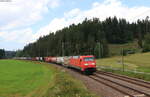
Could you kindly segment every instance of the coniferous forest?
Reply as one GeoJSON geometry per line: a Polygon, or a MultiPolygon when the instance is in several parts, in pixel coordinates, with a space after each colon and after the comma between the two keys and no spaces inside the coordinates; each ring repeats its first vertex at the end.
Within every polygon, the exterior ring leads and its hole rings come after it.
{"type": "Polygon", "coordinates": [[[5,56],[5,50],[4,49],[0,49],[0,59],[4,58],[5,56]]]}
{"type": "Polygon", "coordinates": [[[59,30],[54,33],[49,33],[49,35],[43,36],[39,38],[36,42],[26,45],[22,51],[18,51],[18,56],[24,56],[31,57],[42,56],[40,57],[47,56],[63,56],[82,55],[94,55],[97,57],[105,57],[109,56],[109,49],[108,44],[122,44],[130,42],[137,40],[140,48],[143,48],[143,41],[146,34],[150,33],[150,23],[147,19],[143,20],[138,20],[135,22],[130,23],[130,22],[125,19],[119,19],[116,17],[112,17],[114,18],[109,17],[104,20],[105,21],[99,21],[101,20],[97,18],[89,19],[85,19],[82,23],[76,24],[78,25],[73,24],[68,27],[66,27],[61,30],[59,30]]]}

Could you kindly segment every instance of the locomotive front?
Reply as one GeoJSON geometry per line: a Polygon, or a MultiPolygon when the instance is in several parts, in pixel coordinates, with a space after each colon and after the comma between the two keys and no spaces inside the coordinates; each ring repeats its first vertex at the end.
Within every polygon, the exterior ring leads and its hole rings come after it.
{"type": "Polygon", "coordinates": [[[96,71],[96,63],[95,59],[93,55],[89,56],[80,56],[80,61],[82,69],[82,71],[84,71],[86,73],[92,73],[96,71]]]}

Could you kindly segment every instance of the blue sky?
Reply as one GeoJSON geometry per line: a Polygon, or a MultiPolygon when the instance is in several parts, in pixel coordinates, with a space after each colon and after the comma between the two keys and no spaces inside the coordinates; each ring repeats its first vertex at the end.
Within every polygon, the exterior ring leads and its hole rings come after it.
{"type": "Polygon", "coordinates": [[[100,20],[104,20],[106,17],[113,16],[111,17],[116,16],[120,18],[126,18],[129,22],[135,21],[138,19],[143,19],[147,16],[150,16],[150,0],[27,0],[29,1],[23,0],[12,0],[12,2],[0,2],[0,48],[3,48],[7,50],[14,50],[21,49],[27,44],[33,42],[39,38],[41,36],[49,34],[50,32],[54,32],[73,23],[77,24],[83,21],[86,17],[90,19],[94,17],[100,18],[100,20]]]}

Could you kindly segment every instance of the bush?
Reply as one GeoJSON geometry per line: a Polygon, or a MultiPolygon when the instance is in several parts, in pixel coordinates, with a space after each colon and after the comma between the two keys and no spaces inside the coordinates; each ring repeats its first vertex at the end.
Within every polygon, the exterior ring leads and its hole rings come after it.
{"type": "Polygon", "coordinates": [[[122,49],[120,53],[122,56],[122,52],[124,57],[125,56],[128,54],[135,54],[136,50],[135,52],[135,49],[123,49],[123,53],[122,51],[122,49]]]}
{"type": "Polygon", "coordinates": [[[0,59],[4,58],[5,56],[5,50],[4,49],[0,49],[0,59]]]}
{"type": "Polygon", "coordinates": [[[143,52],[150,52],[150,33],[148,34],[145,35],[145,36],[143,48],[143,52]]]}

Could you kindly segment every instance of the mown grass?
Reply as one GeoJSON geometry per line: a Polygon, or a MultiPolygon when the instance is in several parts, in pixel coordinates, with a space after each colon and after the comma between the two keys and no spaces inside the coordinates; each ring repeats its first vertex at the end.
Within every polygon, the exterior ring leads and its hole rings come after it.
{"type": "MultiPolygon", "coordinates": [[[[150,73],[150,53],[137,53],[139,54],[135,54],[124,56],[124,63],[125,69],[133,71],[141,72],[150,73]]],[[[146,80],[150,80],[150,75],[142,74],[137,74],[130,72],[123,72],[121,71],[123,67],[122,63],[121,59],[122,61],[122,57],[121,56],[118,56],[109,58],[102,59],[98,59],[97,61],[97,65],[100,66],[110,67],[116,69],[121,69],[117,71],[118,70],[114,70],[113,72],[115,72],[127,75],[134,77],[140,78],[146,80]]],[[[112,71],[112,70],[111,69],[107,69],[107,71],[112,71]]]]}
{"type": "Polygon", "coordinates": [[[0,97],[12,97],[16,96],[20,97],[24,96],[37,88],[42,86],[50,80],[53,73],[53,71],[51,71],[46,68],[40,64],[35,64],[31,62],[26,61],[12,60],[0,60],[0,97]]]}
{"type": "Polygon", "coordinates": [[[0,60],[0,97],[96,97],[89,92],[88,92],[84,85],[79,81],[74,79],[69,75],[65,73],[67,72],[61,71],[61,70],[54,67],[50,64],[38,62],[23,61],[17,60],[0,60]]]}

